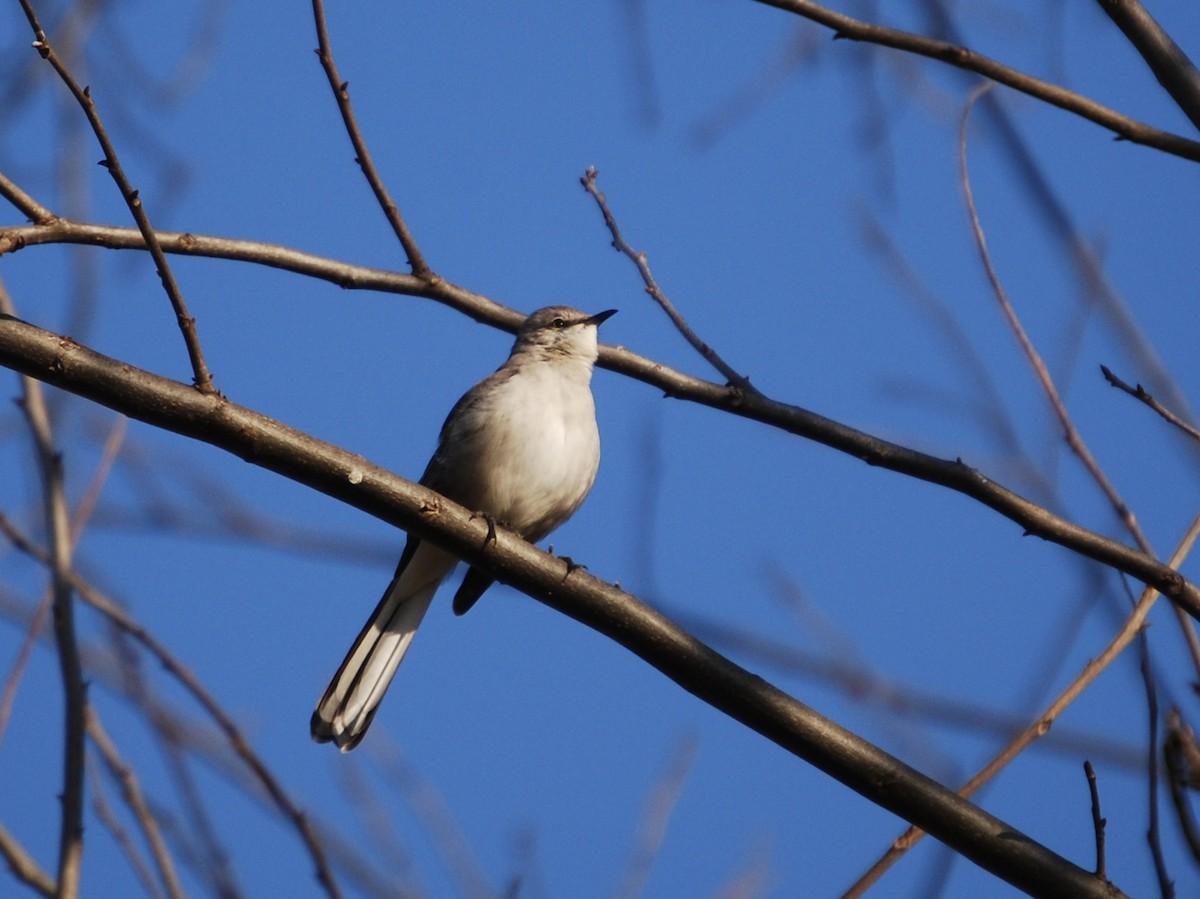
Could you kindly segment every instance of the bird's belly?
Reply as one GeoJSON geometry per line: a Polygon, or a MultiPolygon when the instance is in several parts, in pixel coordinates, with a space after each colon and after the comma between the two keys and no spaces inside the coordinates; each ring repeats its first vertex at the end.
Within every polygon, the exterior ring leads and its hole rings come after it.
{"type": "Polygon", "coordinates": [[[560,524],[576,510],[592,486],[599,461],[599,440],[593,418],[588,416],[585,421],[568,422],[560,417],[540,415],[535,422],[513,422],[512,427],[503,429],[486,449],[483,463],[492,474],[486,479],[489,486],[479,508],[531,540],[538,540],[560,524]]]}

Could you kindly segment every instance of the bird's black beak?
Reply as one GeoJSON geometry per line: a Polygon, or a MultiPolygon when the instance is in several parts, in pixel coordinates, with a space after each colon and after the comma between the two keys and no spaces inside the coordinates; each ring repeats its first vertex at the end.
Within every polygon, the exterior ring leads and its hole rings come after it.
{"type": "Polygon", "coordinates": [[[587,323],[593,324],[598,326],[609,318],[617,313],[618,309],[609,309],[593,315],[587,319],[587,323]]]}

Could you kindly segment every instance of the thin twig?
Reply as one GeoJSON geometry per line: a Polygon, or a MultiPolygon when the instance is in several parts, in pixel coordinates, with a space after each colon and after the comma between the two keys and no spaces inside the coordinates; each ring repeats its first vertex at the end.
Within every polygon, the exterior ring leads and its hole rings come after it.
{"type": "Polygon", "coordinates": [[[1200,827],[1197,823],[1192,807],[1189,791],[1196,789],[1200,772],[1200,752],[1194,731],[1184,723],[1178,709],[1173,709],[1168,713],[1166,726],[1167,734],[1163,748],[1164,757],[1167,771],[1167,782],[1181,832],[1194,860],[1200,864],[1200,827]]]}
{"type": "Polygon", "coordinates": [[[1151,669],[1148,642],[1144,629],[1138,637],[1140,651],[1139,670],[1147,697],[1148,729],[1149,736],[1146,749],[1147,761],[1146,784],[1149,821],[1146,836],[1162,899],[1174,899],[1175,894],[1173,882],[1168,871],[1161,841],[1159,800],[1158,709],[1157,693],[1151,669]]]}
{"type": "MultiPolygon", "coordinates": [[[[1058,718],[1138,636],[1158,595],[1158,591],[1148,587],[1141,595],[1133,611],[1109,644],[1101,653],[1086,664],[1081,672],[1047,708],[1043,713],[958,791],[960,796],[969,797],[995,776],[1032,743],[1044,735],[1058,718]]],[[[843,894],[843,899],[859,897],[926,834],[918,828],[910,826],[852,887],[843,894]]],[[[1169,563],[1178,567],[1186,559],[1200,533],[1200,515],[1196,515],[1169,563]]]]}
{"type": "Polygon", "coordinates": [[[647,292],[664,311],[681,334],[696,351],[725,377],[729,384],[749,393],[758,393],[747,378],[728,365],[715,350],[695,333],[658,285],[649,267],[646,253],[637,251],[625,240],[607,203],[606,195],[597,186],[598,172],[595,167],[589,167],[580,179],[585,191],[593,197],[599,208],[612,238],[612,246],[632,261],[641,275],[647,292]]]}
{"type": "Polygon", "coordinates": [[[319,47],[316,51],[335,97],[342,118],[356,155],[356,161],[360,167],[407,257],[412,274],[423,280],[430,280],[434,275],[389,193],[374,163],[358,123],[349,97],[348,82],[342,80],[336,66],[329,37],[323,0],[313,0],[313,11],[319,47]]]}
{"type": "Polygon", "coordinates": [[[1195,161],[1200,161],[1200,143],[1147,125],[1063,87],[1032,76],[964,47],[921,35],[862,21],[807,0],[755,0],[760,3],[812,20],[834,31],[835,38],[871,43],[927,57],[964,70],[975,72],[987,78],[1089,120],[1111,131],[1120,138],[1195,161]]]}
{"type": "Polygon", "coordinates": [[[150,899],[161,899],[163,892],[141,850],[108,801],[102,781],[97,771],[97,766],[89,761],[88,769],[91,783],[91,802],[92,808],[101,825],[105,827],[131,867],[145,894],[150,899]]]}
{"type": "Polygon", "coordinates": [[[46,589],[41,597],[28,621],[23,638],[8,674],[0,691],[0,742],[5,735],[15,702],[18,690],[53,604],[54,594],[53,589],[46,589]]]}
{"type": "Polygon", "coordinates": [[[78,543],[83,530],[91,518],[104,486],[108,479],[124,441],[127,429],[128,419],[123,416],[115,416],[102,447],[101,457],[89,482],[74,510],[71,532],[72,546],[78,543]]]}
{"type": "MultiPolygon", "coordinates": [[[[44,511],[49,540],[49,564],[53,593],[52,616],[64,693],[63,783],[57,878],[57,887],[59,899],[72,899],[78,895],[83,845],[84,775],[84,720],[87,701],[74,620],[74,599],[70,582],[72,566],[72,543],[62,457],[57,447],[41,383],[23,374],[21,406],[33,436],[44,501],[44,511]]],[[[11,315],[15,312],[6,292],[0,291],[0,314],[11,315]]]]}
{"type": "MultiPolygon", "coordinates": [[[[886,678],[839,654],[815,656],[802,652],[789,642],[749,632],[745,629],[710,618],[676,610],[656,600],[655,605],[668,613],[703,640],[735,656],[785,672],[791,676],[809,679],[831,688],[861,705],[879,709],[896,717],[910,718],[945,728],[992,737],[1007,738],[1027,725],[1027,717],[980,708],[977,702],[961,701],[886,678]]],[[[1085,752],[1109,766],[1130,770],[1141,769],[1144,757],[1139,746],[1068,727],[1056,727],[1035,747],[1043,751],[1074,758],[1085,752]]]]}
{"type": "Polygon", "coordinates": [[[48,899],[55,896],[56,886],[54,881],[6,828],[0,823],[0,854],[4,859],[13,875],[20,881],[48,899]]]}
{"type": "Polygon", "coordinates": [[[0,171],[0,196],[6,199],[33,222],[39,225],[45,225],[54,221],[56,217],[52,211],[45,207],[0,171]]]}
{"type": "Polygon", "coordinates": [[[1020,320],[1005,290],[992,261],[976,206],[967,164],[967,126],[970,113],[976,101],[993,87],[990,82],[984,82],[973,91],[966,101],[960,125],[958,146],[961,183],[971,227],[984,270],[1003,314],[1045,394],[1063,431],[1066,442],[1099,486],[1126,527],[1147,553],[1151,552],[1132,511],[1125,503],[1091,453],[1078,430],[1074,425],[1046,364],[1038,352],[1020,320]]]}
{"type": "Polygon", "coordinates": [[[1194,125],[1200,129],[1200,73],[1184,52],[1138,0],[1098,0],[1100,7],[1120,29],[1143,58],[1159,82],[1194,125]]]}
{"type": "Polygon", "coordinates": [[[182,899],[184,894],[168,848],[163,838],[156,818],[145,799],[135,772],[124,760],[93,709],[89,709],[87,723],[89,736],[99,751],[113,779],[119,784],[123,797],[133,813],[149,846],[160,877],[168,895],[176,899],[182,899]]]}
{"type": "Polygon", "coordinates": [[[454,883],[458,894],[469,899],[490,899],[498,894],[493,889],[462,828],[455,819],[446,800],[436,788],[421,778],[417,771],[407,762],[399,746],[393,741],[385,739],[374,744],[370,759],[384,775],[388,783],[410,808],[429,838],[446,871],[454,883]]]}
{"type": "Polygon", "coordinates": [[[1105,834],[1106,820],[1101,814],[1100,800],[1096,775],[1094,768],[1090,760],[1085,760],[1084,769],[1089,790],[1096,854],[1096,863],[1095,872],[1097,877],[1106,880],[1105,834]]]}
{"type": "Polygon", "coordinates": [[[1105,365],[1100,365],[1101,370],[1104,377],[1111,386],[1123,391],[1146,405],[1167,421],[1195,440],[1200,441],[1200,431],[1163,405],[1140,384],[1131,386],[1117,376],[1105,365]]]}
{"type": "Polygon", "coordinates": [[[204,359],[195,325],[195,319],[190,316],[184,298],[138,194],[127,177],[101,119],[88,87],[81,87],[51,45],[29,0],[19,0],[35,36],[33,47],[51,65],[82,108],[104,153],[101,165],[108,170],[133,216],[153,260],[165,291],[171,303],[189,355],[195,387],[205,394],[216,391],[204,359]]]}
{"type": "Polygon", "coordinates": [[[694,763],[698,748],[698,740],[693,734],[681,739],[666,769],[647,797],[641,820],[638,827],[637,840],[620,885],[614,895],[621,899],[637,899],[644,894],[654,862],[660,853],[672,814],[677,806],[694,763]]]}
{"type": "Polygon", "coordinates": [[[417,881],[418,872],[401,836],[397,831],[395,811],[385,794],[366,777],[362,764],[357,758],[338,759],[334,771],[344,793],[344,807],[354,813],[358,820],[358,831],[366,836],[369,842],[361,847],[381,868],[389,872],[393,890],[403,885],[407,892],[419,897],[428,893],[417,881]]]}

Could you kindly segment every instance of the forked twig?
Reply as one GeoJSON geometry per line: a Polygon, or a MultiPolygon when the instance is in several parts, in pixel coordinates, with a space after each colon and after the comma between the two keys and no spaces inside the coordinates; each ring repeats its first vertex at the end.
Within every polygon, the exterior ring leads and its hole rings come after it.
{"type": "Polygon", "coordinates": [[[1100,366],[1104,379],[1112,386],[1126,393],[1145,404],[1167,421],[1181,430],[1194,440],[1200,441],[1200,431],[1163,405],[1139,383],[1135,386],[1131,386],[1113,373],[1106,365],[1100,366]]]}
{"type": "Polygon", "coordinates": [[[992,84],[986,81],[973,91],[966,102],[961,123],[958,147],[961,181],[970,224],[986,275],[1007,322],[1040,384],[1062,429],[1068,446],[1077,456],[1104,493],[1118,515],[1144,551],[1150,554],[1150,549],[1132,511],[1125,503],[1092,454],[1073,423],[1047,366],[1024,328],[1001,282],[988,250],[986,238],[978,215],[968,171],[966,153],[966,129],[970,112],[976,101],[992,88],[992,84]]]}
{"type": "Polygon", "coordinates": [[[90,758],[88,768],[90,776],[91,788],[90,794],[92,809],[101,825],[105,827],[130,866],[148,899],[162,899],[163,894],[151,868],[140,848],[108,800],[104,784],[95,765],[90,758]]]}
{"type": "Polygon", "coordinates": [[[127,177],[101,119],[88,87],[81,87],[51,45],[30,0],[19,0],[35,36],[33,47],[54,69],[82,108],[104,153],[101,165],[110,173],[135,221],[153,260],[165,291],[171,303],[189,355],[195,387],[205,394],[215,392],[211,374],[206,365],[193,318],[189,314],[184,298],[138,194],[127,177]]]}
{"type": "Polygon", "coordinates": [[[313,11],[319,47],[316,51],[334,94],[339,110],[356,155],[356,161],[360,167],[408,259],[412,274],[424,280],[431,279],[434,275],[430,268],[386,187],[374,163],[358,124],[349,95],[349,82],[342,80],[337,68],[330,42],[323,0],[313,0],[313,11]]]}
{"type": "Polygon", "coordinates": [[[666,313],[680,333],[696,351],[725,377],[729,384],[747,393],[758,393],[747,378],[728,365],[714,349],[700,338],[685,320],[658,285],[649,266],[646,253],[637,251],[625,240],[607,203],[607,197],[597,186],[598,172],[595,167],[589,167],[580,179],[585,191],[593,197],[599,208],[612,238],[612,246],[632,261],[641,275],[647,292],[666,313]]]}

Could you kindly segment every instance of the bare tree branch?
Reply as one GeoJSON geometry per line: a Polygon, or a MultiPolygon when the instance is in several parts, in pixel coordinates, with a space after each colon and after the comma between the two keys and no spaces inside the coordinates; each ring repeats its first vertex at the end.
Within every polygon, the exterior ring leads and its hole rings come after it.
{"type": "Polygon", "coordinates": [[[965,104],[961,120],[958,144],[960,179],[972,232],[986,276],[1003,314],[1042,389],[1061,428],[1067,444],[1105,495],[1117,515],[1145,553],[1151,551],[1132,511],[1121,497],[1087,446],[1071,418],[1046,364],[1022,324],[993,264],[975,202],[967,162],[967,126],[971,109],[976,101],[993,86],[986,81],[974,90],[965,104]]]}
{"type": "Polygon", "coordinates": [[[1097,0],[1101,8],[1120,29],[1143,58],[1159,82],[1196,127],[1200,129],[1200,73],[1184,52],[1138,0],[1097,0]]]}
{"type": "Polygon", "coordinates": [[[0,173],[0,194],[33,222],[42,225],[49,224],[56,218],[52,212],[27,193],[14,182],[2,173],[0,173]]]}
{"type": "Polygon", "coordinates": [[[1194,161],[1200,161],[1200,143],[1147,125],[1070,90],[1027,74],[963,47],[917,34],[862,21],[807,0],[755,0],[760,3],[812,20],[834,31],[835,37],[876,44],[934,59],[952,66],[973,72],[1091,121],[1115,133],[1119,138],[1154,148],[1194,161]]]}

